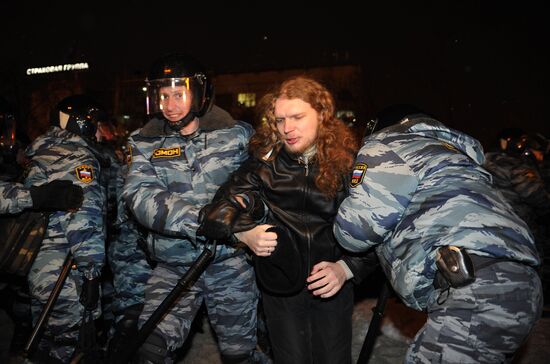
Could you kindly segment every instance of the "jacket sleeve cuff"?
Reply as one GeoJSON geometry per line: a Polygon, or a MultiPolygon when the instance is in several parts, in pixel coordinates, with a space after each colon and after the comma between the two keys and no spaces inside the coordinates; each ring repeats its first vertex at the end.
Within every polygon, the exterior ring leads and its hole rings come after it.
{"type": "Polygon", "coordinates": [[[348,266],[343,260],[338,260],[337,263],[344,269],[346,276],[346,280],[349,280],[353,278],[354,277],[353,273],[348,266]]]}

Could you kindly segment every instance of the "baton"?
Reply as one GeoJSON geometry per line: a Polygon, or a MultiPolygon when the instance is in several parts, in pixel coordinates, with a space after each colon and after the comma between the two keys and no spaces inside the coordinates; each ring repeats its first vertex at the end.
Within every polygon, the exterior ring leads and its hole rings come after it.
{"type": "Polygon", "coordinates": [[[73,263],[73,258],[71,252],[69,251],[63,264],[61,272],[47,301],[41,312],[40,316],[24,348],[24,352],[27,357],[30,357],[34,352],[41,338],[48,317],[59,295],[73,263]]]}
{"type": "Polygon", "coordinates": [[[182,293],[189,288],[202,273],[213,256],[217,244],[213,243],[210,249],[207,244],[201,254],[192,264],[183,276],[179,280],[175,287],[169,293],[160,304],[140,329],[135,340],[127,346],[127,350],[120,354],[117,359],[117,363],[128,363],[134,354],[141,345],[153,331],[161,320],[179,298],[182,293]]]}
{"type": "Polygon", "coordinates": [[[380,326],[380,322],[383,316],[387,300],[392,292],[389,282],[386,279],[381,289],[376,305],[373,309],[373,315],[364,341],[362,347],[359,357],[356,364],[363,364],[368,363],[371,354],[373,349],[376,338],[378,335],[380,326]]]}

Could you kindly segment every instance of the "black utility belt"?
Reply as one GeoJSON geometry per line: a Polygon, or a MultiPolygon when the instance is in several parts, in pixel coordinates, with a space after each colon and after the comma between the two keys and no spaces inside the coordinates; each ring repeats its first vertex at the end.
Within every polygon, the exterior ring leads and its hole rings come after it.
{"type": "Polygon", "coordinates": [[[441,288],[445,289],[449,287],[457,288],[467,286],[475,280],[475,273],[480,270],[498,262],[510,261],[519,262],[515,260],[504,258],[486,257],[468,253],[464,248],[453,246],[445,246],[439,248],[436,254],[436,263],[438,270],[436,273],[433,284],[436,289],[441,288]]]}

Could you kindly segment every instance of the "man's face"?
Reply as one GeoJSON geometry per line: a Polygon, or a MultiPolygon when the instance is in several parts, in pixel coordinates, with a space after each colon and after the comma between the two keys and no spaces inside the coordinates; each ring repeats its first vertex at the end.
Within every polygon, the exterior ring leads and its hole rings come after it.
{"type": "Polygon", "coordinates": [[[285,149],[291,153],[300,154],[307,150],[309,147],[315,143],[318,133],[318,128],[320,123],[319,119],[319,115],[316,110],[312,108],[310,104],[300,99],[292,99],[278,98],[275,103],[275,114],[277,130],[280,134],[283,141],[285,149]]]}
{"type": "Polygon", "coordinates": [[[186,116],[189,112],[191,108],[191,93],[189,89],[183,86],[168,86],[160,88],[160,104],[164,117],[171,122],[177,122],[186,116]]]}

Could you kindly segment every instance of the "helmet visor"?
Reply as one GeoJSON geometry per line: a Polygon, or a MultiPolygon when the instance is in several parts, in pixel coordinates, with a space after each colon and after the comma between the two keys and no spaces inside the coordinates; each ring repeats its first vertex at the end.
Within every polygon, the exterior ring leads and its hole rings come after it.
{"type": "Polygon", "coordinates": [[[205,101],[206,89],[204,79],[202,75],[196,75],[192,77],[171,78],[146,81],[147,90],[146,105],[146,111],[149,116],[153,116],[161,114],[170,122],[177,122],[185,117],[190,113],[198,115],[202,108],[205,101]]]}

